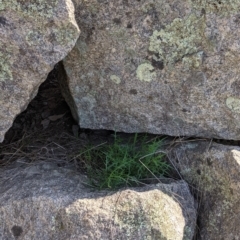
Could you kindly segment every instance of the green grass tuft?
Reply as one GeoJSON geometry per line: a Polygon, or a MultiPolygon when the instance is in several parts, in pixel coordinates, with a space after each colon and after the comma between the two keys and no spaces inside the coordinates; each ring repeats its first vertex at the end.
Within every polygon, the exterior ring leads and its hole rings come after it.
{"type": "Polygon", "coordinates": [[[164,160],[164,153],[157,153],[162,144],[162,140],[156,138],[148,142],[146,136],[139,138],[137,133],[136,135],[126,143],[115,134],[114,140],[113,144],[105,144],[94,147],[89,147],[80,154],[83,161],[84,161],[88,177],[91,185],[99,189],[107,189],[105,188],[115,189],[124,186],[134,186],[141,181],[150,177],[162,176],[167,174],[170,169],[170,165],[164,160]]]}

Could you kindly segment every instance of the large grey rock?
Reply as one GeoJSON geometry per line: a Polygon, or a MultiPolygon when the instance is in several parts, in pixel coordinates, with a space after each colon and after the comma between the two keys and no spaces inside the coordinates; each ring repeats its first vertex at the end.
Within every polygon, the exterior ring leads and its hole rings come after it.
{"type": "Polygon", "coordinates": [[[4,0],[0,2],[0,96],[0,142],[3,141],[5,132],[9,129],[16,115],[23,111],[31,100],[36,95],[39,85],[46,79],[48,74],[56,63],[64,58],[74,45],[79,35],[79,29],[75,21],[74,14],[74,7],[71,0],[53,0],[49,1],[45,0],[39,1],[4,0]]]}
{"type": "Polygon", "coordinates": [[[122,189],[116,192],[104,191],[99,192],[85,187],[83,183],[86,182],[86,178],[70,169],[59,168],[53,164],[36,164],[38,165],[22,166],[13,167],[0,172],[0,239],[3,240],[21,239],[28,240],[36,239],[41,240],[54,239],[63,240],[98,239],[104,240],[115,239],[123,240],[127,239],[138,240],[148,239],[165,240],[191,240],[193,236],[196,222],[196,212],[194,200],[185,181],[174,182],[169,184],[161,184],[151,185],[141,188],[122,189]]]}
{"type": "Polygon", "coordinates": [[[71,53],[65,58],[64,63],[70,94],[64,89],[66,95],[74,115],[81,127],[97,129],[110,129],[129,132],[147,132],[160,134],[175,135],[201,136],[228,139],[240,139],[240,83],[239,79],[240,41],[240,18],[239,14],[240,0],[222,1],[180,0],[148,0],[140,1],[118,0],[87,0],[74,0],[76,11],[76,19],[83,32],[71,53]]]}
{"type": "Polygon", "coordinates": [[[195,142],[183,143],[178,145],[169,153],[169,157],[178,169],[182,177],[192,186],[193,186],[201,204],[199,211],[199,223],[200,235],[202,240],[217,240],[222,239],[227,240],[240,239],[240,185],[240,147],[226,146],[209,142],[197,141],[195,142]]]}

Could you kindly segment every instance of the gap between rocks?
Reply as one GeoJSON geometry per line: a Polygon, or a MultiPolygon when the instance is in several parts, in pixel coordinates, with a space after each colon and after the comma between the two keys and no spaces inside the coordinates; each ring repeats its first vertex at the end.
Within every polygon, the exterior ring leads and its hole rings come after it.
{"type": "MultiPolygon", "coordinates": [[[[36,160],[47,161],[57,161],[65,166],[66,161],[71,161],[71,157],[80,150],[81,146],[88,143],[88,134],[93,132],[90,130],[81,130],[73,118],[70,110],[60,91],[58,79],[58,63],[49,74],[45,82],[43,82],[39,88],[37,96],[31,101],[26,110],[17,116],[12,126],[5,135],[5,139],[0,145],[0,167],[7,165],[16,160],[20,161],[33,162],[36,160]]],[[[105,133],[105,131],[100,131],[105,133]]]]}
{"type": "MultiPolygon", "coordinates": [[[[3,143],[0,143],[0,147],[2,147],[17,141],[36,132],[39,134],[44,132],[49,133],[49,137],[55,137],[62,133],[67,133],[76,137],[82,137],[88,135],[96,135],[96,137],[110,135],[114,132],[113,131],[107,130],[101,130],[81,129],[72,116],[71,111],[62,94],[59,85],[59,70],[62,75],[61,62],[56,64],[53,70],[49,74],[46,80],[40,85],[37,96],[30,102],[26,110],[17,116],[12,126],[5,135],[5,139],[3,143]]],[[[240,146],[240,140],[211,139],[212,141],[220,144],[234,146],[240,146]]],[[[204,138],[199,138],[179,136],[174,137],[170,136],[165,136],[171,139],[182,139],[192,141],[204,138]]],[[[133,134],[121,133],[129,136],[133,134]]]]}

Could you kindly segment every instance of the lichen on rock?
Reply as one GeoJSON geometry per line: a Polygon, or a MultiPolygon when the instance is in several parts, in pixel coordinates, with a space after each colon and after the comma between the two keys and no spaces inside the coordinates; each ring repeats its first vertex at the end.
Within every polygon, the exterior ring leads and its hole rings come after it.
{"type": "Polygon", "coordinates": [[[240,8],[240,1],[238,0],[190,0],[191,3],[193,7],[194,8],[198,10],[202,11],[202,9],[208,13],[214,13],[226,16],[232,13],[235,13],[239,12],[240,8]]]}
{"type": "Polygon", "coordinates": [[[115,75],[111,75],[110,78],[114,83],[119,84],[121,83],[121,81],[120,77],[119,77],[115,75]]]}
{"type": "Polygon", "coordinates": [[[239,127],[238,114],[225,114],[231,110],[226,106],[226,98],[230,96],[238,97],[239,91],[239,58],[240,54],[239,41],[240,32],[239,27],[239,15],[236,10],[239,4],[237,0],[226,1],[221,1],[185,0],[154,0],[134,1],[118,0],[107,1],[87,0],[74,0],[76,9],[75,15],[79,26],[83,26],[81,35],[76,46],[64,61],[64,66],[68,76],[70,89],[77,107],[71,108],[79,114],[79,125],[84,128],[105,129],[128,132],[149,132],[157,134],[197,136],[210,138],[239,139],[239,127]],[[95,117],[89,114],[90,110],[86,106],[84,97],[92,94],[93,88],[96,93],[96,107],[91,110],[95,117]],[[121,77],[121,85],[112,83],[113,75],[121,77]],[[211,10],[215,3],[220,11],[211,10]],[[76,92],[76,85],[81,90],[76,92]],[[96,72],[93,77],[92,72],[96,72]]]}
{"type": "Polygon", "coordinates": [[[240,113],[240,100],[239,98],[229,97],[226,99],[226,104],[229,109],[233,112],[238,113],[240,113]]]}
{"type": "Polygon", "coordinates": [[[240,148],[236,146],[223,145],[214,143],[211,141],[197,141],[179,145],[170,150],[169,157],[183,178],[197,190],[196,195],[201,196],[201,202],[199,208],[199,223],[201,227],[200,232],[200,239],[237,239],[240,233],[240,229],[237,227],[239,224],[240,209],[239,205],[240,181],[240,148]]]}
{"type": "Polygon", "coordinates": [[[176,62],[180,60],[184,57],[200,51],[202,46],[206,40],[204,35],[205,21],[203,17],[197,17],[194,13],[182,19],[178,18],[174,19],[174,20],[171,24],[167,25],[165,29],[161,29],[160,31],[155,30],[150,38],[149,50],[159,55],[160,59],[167,65],[172,65],[176,62]]]}
{"type": "Polygon", "coordinates": [[[202,64],[203,58],[203,51],[200,51],[200,52],[187,56],[183,57],[182,60],[183,65],[186,69],[190,70],[199,68],[202,64]]]}
{"type": "Polygon", "coordinates": [[[141,81],[150,82],[155,79],[156,79],[157,76],[154,70],[154,68],[151,64],[147,63],[142,63],[144,64],[139,65],[136,72],[137,74],[137,78],[141,81]]]}
{"type": "Polygon", "coordinates": [[[73,3],[69,0],[14,0],[8,1],[4,0],[0,0],[0,89],[4,90],[0,93],[0,101],[1,105],[0,114],[0,142],[2,142],[5,133],[10,127],[15,117],[26,108],[28,104],[37,93],[39,85],[46,79],[48,74],[52,69],[56,63],[63,59],[75,44],[80,32],[79,28],[74,17],[74,8],[73,3]]]}
{"type": "Polygon", "coordinates": [[[0,81],[13,80],[12,71],[11,73],[10,66],[10,60],[8,56],[4,56],[3,53],[0,52],[0,81]]]}
{"type": "Polygon", "coordinates": [[[127,189],[120,189],[117,191],[94,191],[85,184],[87,180],[85,176],[76,172],[72,166],[60,168],[55,163],[37,163],[30,167],[25,164],[10,167],[0,172],[1,179],[9,175],[10,168],[15,175],[13,182],[7,181],[2,184],[3,192],[0,196],[0,231],[2,239],[12,239],[12,232],[13,222],[17,222],[18,226],[22,226],[22,232],[20,238],[29,239],[38,239],[40,240],[51,239],[54,234],[54,239],[77,239],[94,239],[98,240],[103,239],[145,239],[172,240],[193,239],[196,220],[196,208],[194,199],[186,182],[182,181],[171,181],[167,184],[162,183],[127,189]],[[41,216],[40,218],[31,217],[36,215],[41,216]]]}
{"type": "Polygon", "coordinates": [[[20,0],[13,0],[9,1],[5,0],[0,0],[0,11],[3,10],[12,9],[10,10],[18,11],[22,13],[22,15],[36,17],[52,17],[54,13],[55,12],[53,12],[59,2],[59,0],[51,0],[47,1],[43,0],[26,0],[28,1],[20,0]]]}

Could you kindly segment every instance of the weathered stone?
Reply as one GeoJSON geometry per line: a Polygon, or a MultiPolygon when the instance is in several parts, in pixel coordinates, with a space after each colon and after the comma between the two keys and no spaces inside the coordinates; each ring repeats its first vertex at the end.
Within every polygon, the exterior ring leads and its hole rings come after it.
{"type": "Polygon", "coordinates": [[[214,143],[202,141],[197,141],[195,142],[183,143],[177,146],[169,153],[169,157],[178,169],[181,175],[190,185],[194,187],[199,198],[201,205],[199,211],[199,217],[200,223],[199,227],[200,231],[201,239],[217,240],[222,239],[226,240],[239,239],[240,233],[240,228],[238,227],[240,224],[240,147],[226,146],[214,143]]]}
{"type": "Polygon", "coordinates": [[[74,170],[64,168],[60,168],[53,164],[46,164],[31,165],[30,167],[20,166],[5,170],[1,170],[0,175],[0,238],[3,240],[7,239],[11,240],[16,238],[28,240],[37,239],[41,240],[52,239],[57,239],[62,240],[69,239],[99,239],[103,240],[112,239],[133,239],[180,240],[184,239],[191,240],[193,236],[196,222],[196,211],[193,197],[190,193],[188,186],[184,181],[173,182],[168,184],[159,184],[138,188],[123,189],[116,192],[104,191],[94,191],[88,188],[83,184],[86,180],[85,176],[77,174],[74,170]],[[7,180],[10,175],[14,177],[7,180]]]}
{"type": "Polygon", "coordinates": [[[65,57],[74,45],[79,35],[79,29],[75,21],[74,14],[74,7],[71,0],[53,0],[49,1],[45,0],[38,1],[32,0],[25,1],[19,0],[0,0],[0,92],[0,142],[3,140],[5,132],[10,128],[15,117],[26,108],[28,104],[36,94],[39,86],[46,79],[47,75],[56,63],[65,57]]]}
{"type": "Polygon", "coordinates": [[[177,0],[149,0],[139,1],[117,0],[87,0],[74,0],[76,11],[76,20],[82,29],[82,33],[75,47],[65,59],[64,64],[72,97],[66,95],[73,112],[81,127],[97,129],[109,129],[130,132],[146,132],[178,136],[181,135],[210,137],[228,139],[240,139],[240,126],[239,122],[240,112],[240,83],[239,78],[240,70],[239,66],[240,58],[240,17],[239,13],[240,1],[236,0],[227,1],[177,0]]]}

